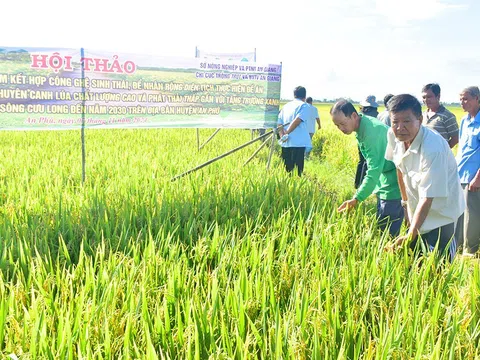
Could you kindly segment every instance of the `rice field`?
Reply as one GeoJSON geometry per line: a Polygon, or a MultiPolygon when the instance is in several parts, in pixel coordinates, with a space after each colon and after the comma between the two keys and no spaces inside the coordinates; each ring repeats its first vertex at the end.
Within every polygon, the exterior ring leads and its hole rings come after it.
{"type": "MultiPolygon", "coordinates": [[[[453,264],[441,265],[435,256],[428,256],[421,265],[405,251],[395,254],[382,251],[388,240],[375,229],[373,196],[353,214],[337,214],[336,207],[353,193],[353,179],[357,154],[354,136],[345,136],[332,126],[327,105],[319,105],[323,129],[315,135],[313,153],[302,178],[285,175],[277,148],[267,172],[267,147],[247,166],[241,166],[259,145],[253,145],[172,183],[171,178],[252,138],[249,130],[222,130],[203,150],[197,150],[195,129],[119,130],[86,130],[86,182],[82,186],[80,132],[1,132],[0,201],[0,357],[24,359],[480,359],[480,272],[477,260],[458,258],[453,264]]],[[[200,134],[204,141],[214,130],[202,129],[200,134]]]]}

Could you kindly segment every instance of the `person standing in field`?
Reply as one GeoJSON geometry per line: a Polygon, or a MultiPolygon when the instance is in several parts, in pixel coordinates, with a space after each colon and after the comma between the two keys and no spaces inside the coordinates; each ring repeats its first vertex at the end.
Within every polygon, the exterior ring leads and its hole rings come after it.
{"type": "Polygon", "coordinates": [[[440,254],[445,256],[452,262],[456,252],[456,242],[454,236],[455,223],[464,211],[465,205],[459,180],[455,158],[448,144],[440,134],[427,127],[422,125],[422,110],[420,102],[413,96],[408,94],[402,94],[393,97],[389,102],[389,107],[391,122],[391,128],[388,133],[388,143],[385,158],[394,162],[397,168],[398,180],[402,195],[402,202],[407,208],[407,223],[409,227],[407,234],[396,239],[387,249],[393,249],[409,245],[413,250],[418,251],[422,250],[431,251],[437,247],[440,254]]]}
{"type": "MultiPolygon", "coordinates": [[[[373,117],[378,117],[378,104],[374,95],[370,95],[360,103],[360,112],[365,115],[373,117]]],[[[359,153],[359,160],[357,164],[357,168],[356,172],[354,185],[357,190],[362,183],[362,182],[367,170],[367,165],[364,157],[361,152],[359,147],[358,151],[359,153]]]]}
{"type": "Polygon", "coordinates": [[[459,142],[459,128],[455,115],[443,106],[440,102],[440,94],[441,90],[439,85],[435,83],[425,85],[422,89],[422,95],[423,101],[427,108],[427,110],[423,113],[424,125],[436,131],[449,143],[450,148],[452,148],[459,142]]]}
{"type": "Polygon", "coordinates": [[[391,126],[391,123],[389,115],[388,106],[388,101],[395,95],[391,94],[387,94],[383,99],[385,108],[378,116],[378,120],[379,120],[385,124],[389,127],[391,126]]]}
{"type": "MultiPolygon", "coordinates": [[[[316,128],[316,123],[318,126],[319,131],[321,128],[321,124],[318,112],[318,109],[312,104],[313,100],[311,97],[307,97],[306,100],[310,113],[310,115],[307,122],[308,131],[311,139],[312,141],[316,128]]],[[[309,156],[312,149],[312,147],[307,147],[305,153],[305,159],[309,159],[309,156]]]]}
{"type": "Polygon", "coordinates": [[[330,112],[333,121],[339,130],[348,135],[354,132],[360,150],[366,160],[368,167],[364,178],[352,199],[344,202],[337,210],[342,213],[355,207],[373,193],[377,194],[377,217],[379,226],[383,231],[390,225],[389,232],[394,237],[398,236],[404,217],[404,211],[401,204],[401,197],[394,163],[386,160],[384,156],[386,152],[388,127],[375,118],[362,114],[358,114],[353,105],[345,100],[340,100],[331,108],[330,112]]]}
{"type": "Polygon", "coordinates": [[[465,88],[460,95],[461,106],[468,114],[462,118],[460,126],[460,138],[457,156],[458,172],[463,190],[463,195],[466,202],[466,209],[464,215],[458,220],[456,233],[459,245],[464,247],[464,255],[473,255],[478,252],[480,241],[480,89],[476,86],[465,88]]]}
{"type": "Polygon", "coordinates": [[[279,114],[277,125],[282,125],[279,130],[280,140],[282,151],[282,158],[287,172],[291,172],[297,166],[298,176],[302,175],[304,167],[305,148],[311,147],[311,139],[307,127],[307,122],[311,113],[305,101],[306,95],[306,88],[299,86],[294,89],[294,99],[283,106],[279,114]]]}

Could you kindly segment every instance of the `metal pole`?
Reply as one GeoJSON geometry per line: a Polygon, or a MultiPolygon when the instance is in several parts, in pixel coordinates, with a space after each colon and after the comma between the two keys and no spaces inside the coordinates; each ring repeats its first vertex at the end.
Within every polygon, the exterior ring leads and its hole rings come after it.
{"type": "Polygon", "coordinates": [[[240,150],[249,145],[274,133],[273,129],[272,131],[260,136],[259,137],[244,144],[225,153],[202,164],[179,175],[178,175],[171,179],[172,182],[187,175],[204,167],[225,157],[235,152],[240,150]]]}
{"type": "MultiPolygon", "coordinates": [[[[268,138],[264,140],[264,141],[260,146],[251,156],[243,165],[244,166],[246,166],[258,153],[267,143],[270,138],[268,138]]],[[[272,136],[274,136],[273,134],[272,136]]]]}
{"type": "Polygon", "coordinates": [[[84,61],[82,61],[84,57],[84,48],[81,48],[81,70],[82,88],[82,120],[81,135],[82,157],[82,185],[84,184],[86,175],[86,159],[85,138],[85,91],[86,93],[85,84],[85,76],[84,61]]]}
{"type": "Polygon", "coordinates": [[[200,149],[200,139],[199,130],[197,127],[196,131],[197,143],[197,151],[201,150],[200,149]]]}
{"type": "Polygon", "coordinates": [[[271,144],[270,151],[267,163],[266,169],[269,170],[272,156],[273,156],[275,141],[275,135],[273,135],[271,144]]]}
{"type": "Polygon", "coordinates": [[[216,129],[214,133],[206,140],[204,144],[202,144],[199,148],[199,150],[205,146],[208,142],[212,140],[215,135],[221,130],[221,128],[217,128],[219,129],[216,129]]]}
{"type": "MultiPolygon", "coordinates": [[[[196,131],[197,141],[197,151],[201,150],[200,149],[200,139],[199,130],[197,127],[196,131]]],[[[195,46],[195,58],[198,58],[198,48],[199,47],[195,46]]]]}

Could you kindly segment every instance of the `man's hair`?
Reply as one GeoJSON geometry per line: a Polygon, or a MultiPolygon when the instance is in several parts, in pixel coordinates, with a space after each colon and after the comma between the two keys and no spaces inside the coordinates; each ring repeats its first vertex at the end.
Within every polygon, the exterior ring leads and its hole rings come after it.
{"type": "Polygon", "coordinates": [[[387,94],[387,96],[386,94],[383,100],[384,101],[384,105],[388,110],[388,105],[387,107],[389,100],[395,95],[391,94],[387,94]]]}
{"type": "Polygon", "coordinates": [[[334,113],[341,112],[347,117],[349,117],[354,113],[358,114],[355,108],[352,103],[344,99],[341,99],[333,105],[330,111],[330,114],[333,115],[334,113]]]}
{"type": "Polygon", "coordinates": [[[439,84],[435,83],[431,83],[426,85],[422,88],[422,92],[426,92],[429,90],[431,90],[436,97],[439,97],[441,92],[441,90],[439,84]]]}
{"type": "Polygon", "coordinates": [[[461,92],[463,93],[467,93],[471,95],[473,97],[479,97],[480,99],[480,90],[478,86],[471,86],[466,88],[461,92]]]}
{"type": "Polygon", "coordinates": [[[388,108],[391,113],[396,113],[404,111],[411,110],[416,117],[419,118],[422,116],[422,108],[420,103],[417,98],[409,94],[400,94],[392,97],[388,103],[388,108]]]}
{"type": "Polygon", "coordinates": [[[313,99],[311,98],[313,97],[307,97],[306,100],[307,103],[312,104],[313,99]]]}
{"type": "Polygon", "coordinates": [[[304,99],[306,96],[306,89],[302,86],[297,86],[294,90],[294,97],[300,99],[304,99]]]}

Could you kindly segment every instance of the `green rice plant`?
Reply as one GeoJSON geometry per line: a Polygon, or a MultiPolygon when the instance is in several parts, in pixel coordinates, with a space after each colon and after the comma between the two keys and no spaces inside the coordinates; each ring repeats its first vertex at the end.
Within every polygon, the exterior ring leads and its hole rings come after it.
{"type": "MultiPolygon", "coordinates": [[[[14,353],[20,358],[43,359],[285,359],[478,359],[480,274],[476,260],[456,259],[453,264],[442,264],[431,254],[420,263],[406,250],[393,254],[382,251],[389,238],[376,229],[373,197],[349,215],[335,212],[338,205],[353,194],[353,175],[357,152],[354,138],[345,136],[333,128],[328,113],[329,105],[319,106],[323,129],[314,138],[314,150],[302,178],[286,175],[276,147],[270,171],[266,171],[267,149],[245,167],[239,167],[254,150],[247,148],[175,182],[169,179],[252,138],[249,130],[222,130],[205,148],[198,152],[194,129],[124,130],[86,131],[87,179],[82,186],[79,132],[30,132],[0,133],[5,158],[0,169],[0,350],[2,358],[14,353]]],[[[206,138],[213,130],[200,129],[201,138],[206,138]]]]}

